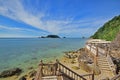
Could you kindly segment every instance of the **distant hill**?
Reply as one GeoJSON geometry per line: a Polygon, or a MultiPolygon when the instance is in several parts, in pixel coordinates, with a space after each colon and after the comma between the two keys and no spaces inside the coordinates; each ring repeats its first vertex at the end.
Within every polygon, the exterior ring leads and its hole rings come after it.
{"type": "Polygon", "coordinates": [[[116,36],[120,30],[120,15],[118,16],[116,16],[111,20],[107,22],[100,28],[98,30],[92,37],[91,35],[91,38],[96,39],[102,39],[111,41],[115,39],[116,36]]]}
{"type": "Polygon", "coordinates": [[[57,35],[48,35],[46,36],[41,36],[41,38],[61,38],[57,35]]]}

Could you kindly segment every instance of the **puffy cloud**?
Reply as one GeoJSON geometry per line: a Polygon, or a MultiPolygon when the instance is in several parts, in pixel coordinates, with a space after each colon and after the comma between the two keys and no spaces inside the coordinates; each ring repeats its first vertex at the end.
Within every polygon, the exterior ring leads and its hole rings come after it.
{"type": "MultiPolygon", "coordinates": [[[[72,18],[68,18],[65,20],[48,20],[50,19],[43,21],[45,20],[41,20],[47,15],[45,13],[39,12],[39,16],[38,14],[33,14],[27,11],[28,10],[24,7],[22,2],[20,1],[22,0],[0,0],[0,15],[2,15],[17,21],[20,22],[22,22],[26,24],[31,25],[31,26],[41,30],[47,31],[47,32],[55,34],[66,33],[72,34],[74,32],[81,33],[85,33],[85,34],[89,32],[89,31],[92,32],[96,31],[96,27],[99,25],[103,24],[106,20],[104,19],[100,19],[102,20],[97,21],[97,19],[86,19],[82,20],[74,21],[74,15],[72,18]]],[[[2,28],[0,25],[0,29],[1,28],[12,30],[24,30],[20,28],[14,28],[2,26],[2,28]]]]}

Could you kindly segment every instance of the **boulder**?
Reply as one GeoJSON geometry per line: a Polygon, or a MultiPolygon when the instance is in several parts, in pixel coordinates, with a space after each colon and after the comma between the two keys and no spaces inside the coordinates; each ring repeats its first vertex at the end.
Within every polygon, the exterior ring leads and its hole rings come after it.
{"type": "Polygon", "coordinates": [[[35,76],[37,72],[38,71],[32,70],[34,71],[29,72],[29,76],[30,78],[35,76]]]}
{"type": "Polygon", "coordinates": [[[6,70],[0,73],[0,78],[2,78],[9,77],[15,75],[19,75],[22,71],[22,69],[18,68],[14,68],[12,69],[6,70]]]}
{"type": "Polygon", "coordinates": [[[33,68],[33,67],[29,67],[28,70],[34,69],[33,68]]]}
{"type": "Polygon", "coordinates": [[[23,75],[19,80],[27,80],[23,75]]]}

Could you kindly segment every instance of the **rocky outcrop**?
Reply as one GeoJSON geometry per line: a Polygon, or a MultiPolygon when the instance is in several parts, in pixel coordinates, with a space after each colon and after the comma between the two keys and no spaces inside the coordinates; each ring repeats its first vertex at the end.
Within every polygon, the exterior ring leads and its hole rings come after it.
{"type": "Polygon", "coordinates": [[[23,75],[19,80],[27,80],[23,75]]]}
{"type": "Polygon", "coordinates": [[[22,69],[18,68],[12,68],[14,69],[6,70],[0,73],[0,78],[11,77],[9,76],[18,75],[22,72],[22,69]]]}
{"type": "Polygon", "coordinates": [[[38,71],[32,70],[34,71],[29,72],[29,76],[30,78],[35,76],[37,72],[38,71]]]}

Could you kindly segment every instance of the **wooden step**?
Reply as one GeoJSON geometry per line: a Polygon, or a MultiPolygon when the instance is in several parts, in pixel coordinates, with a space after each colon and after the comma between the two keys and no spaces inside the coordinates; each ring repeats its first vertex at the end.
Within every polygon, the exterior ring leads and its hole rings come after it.
{"type": "Polygon", "coordinates": [[[109,64],[108,61],[98,61],[98,63],[109,64]]]}
{"type": "Polygon", "coordinates": [[[96,59],[99,61],[107,61],[107,59],[96,59]]]}
{"type": "Polygon", "coordinates": [[[107,62],[103,62],[99,61],[97,62],[104,65],[105,64],[110,64],[107,62]]]}
{"type": "Polygon", "coordinates": [[[42,80],[57,80],[57,76],[45,76],[47,77],[42,77],[42,80]]]}
{"type": "Polygon", "coordinates": [[[105,58],[107,57],[98,57],[96,58],[101,59],[105,58]]]}
{"type": "Polygon", "coordinates": [[[103,64],[99,63],[98,66],[108,66],[109,68],[109,64],[103,64]]]}
{"type": "Polygon", "coordinates": [[[111,69],[107,66],[100,66],[101,69],[104,69],[102,68],[107,69],[111,69]]]}
{"type": "Polygon", "coordinates": [[[107,59],[105,58],[99,58],[99,57],[96,59],[107,59]]]}
{"type": "Polygon", "coordinates": [[[107,59],[96,59],[99,61],[107,61],[107,59]]]}
{"type": "Polygon", "coordinates": [[[100,69],[103,71],[110,71],[112,70],[106,69],[100,69]]]}

